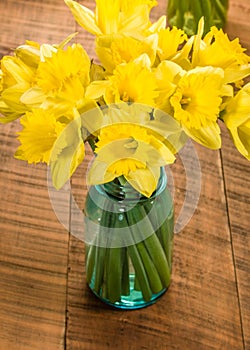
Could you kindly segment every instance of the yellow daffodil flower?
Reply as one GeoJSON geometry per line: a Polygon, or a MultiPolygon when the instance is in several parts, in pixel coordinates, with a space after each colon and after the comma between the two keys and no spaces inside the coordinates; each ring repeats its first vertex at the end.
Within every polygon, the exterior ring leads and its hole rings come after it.
{"type": "Polygon", "coordinates": [[[89,79],[90,60],[86,52],[80,44],[74,44],[66,49],[67,50],[58,49],[56,53],[53,53],[51,57],[46,58],[45,62],[41,62],[38,68],[37,75],[37,85],[42,88],[45,93],[52,93],[57,92],[62,90],[69,80],[73,77],[78,76],[84,86],[88,85],[89,79]]]}
{"type": "Polygon", "coordinates": [[[112,72],[119,64],[131,62],[143,54],[147,54],[150,59],[151,65],[153,66],[156,56],[156,51],[158,42],[158,38],[156,34],[153,34],[149,36],[140,40],[124,35],[114,37],[112,40],[105,37],[100,37],[97,41],[96,52],[103,66],[107,71],[112,72]]]}
{"type": "Polygon", "coordinates": [[[81,120],[79,115],[77,111],[75,110],[76,117],[68,124],[65,127],[58,137],[56,141],[53,146],[50,156],[49,163],[52,175],[53,183],[56,189],[60,189],[73,174],[77,168],[82,162],[85,156],[85,152],[84,141],[81,134],[81,120]]]}
{"type": "Polygon", "coordinates": [[[1,115],[0,120],[1,123],[6,123],[18,118],[22,115],[27,111],[27,107],[20,101],[21,95],[25,92],[31,87],[34,82],[35,78],[35,69],[27,65],[19,58],[15,56],[5,56],[1,61],[1,66],[2,76],[1,80],[2,90],[0,100],[0,111],[1,115]]]}
{"type": "Polygon", "coordinates": [[[240,45],[238,38],[230,41],[227,34],[221,29],[220,30],[213,26],[204,39],[205,46],[199,52],[198,57],[197,64],[202,66],[209,65],[219,67],[226,69],[232,67],[237,67],[240,65],[247,65],[250,61],[250,57],[244,53],[245,49],[240,45]]]}
{"type": "Polygon", "coordinates": [[[176,90],[170,99],[170,102],[174,110],[174,118],[179,121],[187,134],[197,142],[209,148],[216,149],[220,148],[221,146],[220,130],[217,124],[217,120],[220,112],[220,105],[222,101],[221,95],[221,91],[224,74],[221,68],[204,67],[202,68],[196,68],[187,72],[187,73],[180,78],[176,90]]]}
{"type": "Polygon", "coordinates": [[[145,196],[149,197],[156,188],[159,177],[159,167],[169,163],[173,163],[175,158],[168,148],[146,128],[142,126],[125,123],[125,124],[117,123],[101,129],[95,151],[97,155],[89,172],[88,179],[90,183],[107,183],[115,178],[123,175],[129,183],[145,196]]]}
{"type": "Polygon", "coordinates": [[[145,54],[131,62],[117,66],[112,75],[108,77],[108,81],[101,81],[92,83],[87,89],[86,94],[87,98],[97,98],[103,95],[104,99],[107,104],[123,102],[136,102],[153,106],[155,105],[154,100],[158,94],[156,90],[157,88],[155,76],[150,67],[151,63],[149,57],[145,54]]]}
{"type": "Polygon", "coordinates": [[[237,93],[235,97],[231,99],[226,107],[225,112],[223,119],[230,133],[236,147],[241,154],[249,160],[250,160],[250,112],[249,108],[250,104],[250,82],[237,93]]]}
{"type": "Polygon", "coordinates": [[[185,74],[185,71],[177,64],[171,61],[162,61],[155,70],[155,75],[157,83],[157,89],[159,93],[155,101],[157,107],[163,110],[168,113],[171,113],[171,107],[169,98],[174,92],[176,88],[178,82],[181,76],[185,74]]]}
{"type": "Polygon", "coordinates": [[[22,60],[15,56],[5,56],[1,61],[1,69],[3,73],[4,84],[4,88],[7,88],[16,84],[25,84],[30,86],[34,81],[34,76],[35,70],[31,67],[25,64],[22,60]]]}
{"type": "Polygon", "coordinates": [[[52,53],[56,53],[58,49],[62,49],[76,34],[72,34],[59,44],[50,45],[46,44],[40,45],[38,43],[31,41],[27,41],[15,49],[14,56],[5,56],[1,61],[1,75],[0,118],[0,123],[7,123],[16,119],[23,115],[27,111],[34,107],[38,109],[46,99],[44,92],[36,85],[37,76],[37,72],[40,62],[43,62],[47,58],[52,56],[52,53]]]}
{"type": "Polygon", "coordinates": [[[51,57],[53,52],[56,52],[58,48],[62,50],[65,46],[67,44],[75,37],[77,33],[73,33],[63,40],[61,43],[57,44],[49,45],[51,44],[44,44],[40,45],[39,43],[32,41],[26,40],[25,44],[18,46],[15,50],[15,55],[23,61],[28,66],[37,68],[38,65],[40,61],[44,61],[46,57],[51,57]]]}
{"type": "Polygon", "coordinates": [[[204,21],[202,17],[199,23],[198,28],[198,33],[194,36],[194,40],[192,58],[192,67],[203,66],[203,67],[208,66],[219,67],[224,70],[224,82],[227,83],[239,82],[238,86],[242,84],[241,80],[249,75],[250,75],[250,56],[244,53],[246,50],[240,45],[238,37],[230,42],[227,34],[221,29],[220,30],[215,27],[212,27],[203,40],[202,38],[204,26],[204,21]]]}
{"type": "Polygon", "coordinates": [[[157,52],[159,57],[161,61],[164,60],[170,59],[176,54],[178,49],[180,45],[184,43],[185,40],[187,40],[187,37],[183,30],[175,28],[174,26],[171,30],[169,27],[159,31],[158,36],[158,47],[157,52]]]}
{"type": "Polygon", "coordinates": [[[20,45],[15,51],[16,56],[22,60],[28,66],[37,68],[38,65],[40,61],[40,46],[38,43],[30,41],[25,41],[27,42],[23,45],[20,45]]]}
{"type": "Polygon", "coordinates": [[[97,139],[95,151],[96,156],[88,175],[88,180],[90,184],[100,184],[108,182],[119,176],[124,176],[127,181],[142,194],[149,196],[155,189],[158,179],[160,166],[171,163],[175,160],[174,153],[178,151],[185,143],[187,139],[178,122],[160,110],[155,110],[151,107],[147,105],[136,103],[122,103],[104,106],[101,114],[99,108],[87,112],[81,116],[82,125],[88,130],[88,135],[96,135],[97,139]]]}
{"type": "Polygon", "coordinates": [[[122,1],[118,0],[110,1],[96,0],[96,8],[94,12],[75,1],[71,0],[65,0],[66,5],[69,7],[77,22],[85,29],[96,36],[107,35],[112,35],[118,33],[132,34],[132,37],[136,33],[141,33],[150,26],[149,13],[151,9],[156,3],[155,1],[138,0],[134,1],[122,1]]]}
{"type": "Polygon", "coordinates": [[[53,146],[56,140],[60,134],[64,127],[64,125],[57,121],[54,115],[47,114],[49,113],[41,109],[36,109],[31,112],[27,112],[20,120],[20,122],[23,127],[22,131],[18,132],[18,138],[21,144],[16,152],[15,157],[19,159],[28,161],[28,163],[33,163],[44,162],[48,164],[53,146]]]}
{"type": "Polygon", "coordinates": [[[90,60],[85,50],[78,44],[74,44],[66,49],[57,48],[56,52],[52,52],[51,57],[45,57],[44,61],[39,63],[37,71],[36,85],[32,87],[21,96],[21,101],[31,107],[36,107],[39,105],[44,109],[52,108],[54,113],[61,114],[72,111],[75,106],[81,108],[85,103],[85,90],[90,81],[90,60]]]}

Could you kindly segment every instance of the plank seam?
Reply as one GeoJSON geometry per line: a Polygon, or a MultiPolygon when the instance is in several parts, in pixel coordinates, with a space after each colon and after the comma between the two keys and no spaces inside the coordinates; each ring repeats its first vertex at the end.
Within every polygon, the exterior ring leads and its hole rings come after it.
{"type": "Polygon", "coordinates": [[[67,350],[67,342],[68,324],[68,299],[69,281],[70,263],[70,240],[71,224],[72,214],[71,216],[72,198],[72,194],[70,194],[69,201],[69,208],[70,206],[69,214],[69,218],[68,237],[68,246],[67,263],[66,282],[66,287],[65,314],[64,336],[64,342],[63,349],[66,350],[67,350]]]}
{"type": "Polygon", "coordinates": [[[222,176],[223,182],[223,189],[225,197],[225,203],[227,214],[227,219],[229,231],[231,248],[232,254],[232,258],[234,270],[234,275],[236,291],[238,301],[239,313],[240,323],[242,338],[243,349],[246,350],[245,338],[244,333],[243,320],[241,308],[241,304],[240,297],[238,279],[236,264],[235,253],[233,239],[232,231],[232,227],[230,219],[230,215],[228,199],[227,195],[228,193],[226,185],[226,181],[224,167],[224,165],[222,151],[221,149],[219,150],[221,165],[222,176]]]}

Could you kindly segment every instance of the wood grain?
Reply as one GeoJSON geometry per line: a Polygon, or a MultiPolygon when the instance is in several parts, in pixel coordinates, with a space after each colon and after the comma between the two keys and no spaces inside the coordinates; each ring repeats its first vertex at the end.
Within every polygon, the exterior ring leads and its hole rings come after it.
{"type": "MultiPolygon", "coordinates": [[[[250,167],[249,163],[232,145],[232,141],[227,131],[224,128],[223,133],[222,163],[228,211],[229,225],[231,235],[233,256],[234,260],[235,270],[241,315],[241,323],[245,349],[250,349],[250,281],[249,277],[250,269],[250,218],[249,214],[250,204],[250,183],[249,179],[250,167]]],[[[250,28],[249,24],[250,8],[250,2],[246,0],[239,1],[231,0],[228,15],[228,23],[226,29],[230,38],[239,37],[242,46],[246,48],[249,55],[250,53],[250,28]]]]}
{"type": "Polygon", "coordinates": [[[229,35],[231,39],[238,37],[240,38],[240,41],[244,47],[248,48],[248,55],[250,50],[249,39],[250,33],[249,24],[250,8],[250,4],[248,0],[229,0],[229,4],[228,19],[227,24],[225,29],[229,35]]]}
{"type": "MultiPolygon", "coordinates": [[[[250,350],[249,249],[249,164],[235,149],[225,129],[223,133],[223,152],[215,152],[196,146],[202,170],[202,186],[199,204],[193,217],[183,231],[175,236],[174,265],[172,283],[168,292],[154,305],[148,308],[130,312],[114,310],[101,302],[90,292],[85,283],[84,243],[72,235],[58,222],[51,206],[47,190],[46,166],[29,166],[13,158],[13,154],[18,144],[14,133],[19,128],[17,122],[0,127],[0,189],[1,193],[0,214],[0,276],[0,350],[7,350],[67,350],[143,349],[176,350],[250,350]]],[[[0,0],[0,57],[28,39],[40,42],[56,43],[61,41],[69,34],[79,31],[76,41],[81,42],[91,57],[95,57],[93,37],[78,26],[62,0],[0,0]]],[[[249,0],[230,0],[229,16],[226,30],[231,38],[239,36],[243,45],[250,49],[249,0]]],[[[185,170],[179,157],[171,169],[175,187],[174,195],[176,216],[180,211],[185,195],[185,170]]],[[[86,193],[85,174],[89,155],[72,179],[72,194],[79,206],[83,206],[86,193]]],[[[159,0],[159,7],[153,11],[153,19],[166,12],[166,1],[159,0]]],[[[72,198],[66,196],[65,202],[60,203],[61,211],[68,215],[72,198]]],[[[82,0],[83,4],[93,9],[94,0],[82,0]]]]}
{"type": "MultiPolygon", "coordinates": [[[[65,337],[66,304],[68,245],[68,231],[61,226],[54,214],[48,197],[46,177],[47,170],[45,166],[30,166],[12,157],[18,145],[15,133],[19,128],[18,122],[6,125],[1,125],[0,132],[0,191],[1,195],[0,210],[0,268],[1,272],[0,285],[1,296],[0,301],[0,350],[39,350],[43,349],[54,350],[64,349],[65,337]]],[[[27,39],[43,42],[60,42],[70,33],[75,32],[75,23],[62,1],[20,1],[2,0],[0,4],[0,55],[9,54],[11,49],[23,43],[27,39]]],[[[66,211],[69,206],[69,198],[64,204],[66,211]]]]}
{"type": "Polygon", "coordinates": [[[250,247],[249,224],[250,190],[250,184],[249,179],[250,167],[248,162],[234,149],[232,149],[232,141],[226,131],[224,133],[224,146],[222,152],[222,158],[225,181],[225,186],[227,197],[230,229],[232,238],[232,246],[236,271],[237,286],[238,290],[242,321],[242,328],[246,349],[250,349],[250,281],[249,277],[250,265],[250,247]]]}

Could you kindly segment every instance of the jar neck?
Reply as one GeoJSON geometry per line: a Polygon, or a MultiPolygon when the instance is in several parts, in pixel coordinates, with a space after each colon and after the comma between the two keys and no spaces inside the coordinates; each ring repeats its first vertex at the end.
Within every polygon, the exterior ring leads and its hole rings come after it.
{"type": "MultiPolygon", "coordinates": [[[[127,182],[125,184],[121,184],[118,177],[116,179],[110,182],[100,185],[96,187],[103,193],[118,200],[124,200],[125,198],[133,201],[134,200],[138,201],[139,200],[148,199],[148,198],[144,196],[135,189],[127,182]]],[[[157,188],[156,189],[150,197],[151,198],[153,198],[158,195],[166,188],[167,182],[167,178],[166,174],[165,169],[164,167],[161,167],[160,172],[160,176],[158,182],[157,188]]]]}

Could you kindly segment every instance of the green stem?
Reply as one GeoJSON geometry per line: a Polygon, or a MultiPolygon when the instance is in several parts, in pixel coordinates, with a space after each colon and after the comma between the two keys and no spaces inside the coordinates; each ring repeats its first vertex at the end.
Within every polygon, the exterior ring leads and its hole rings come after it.
{"type": "Polygon", "coordinates": [[[162,245],[166,255],[170,268],[171,270],[172,260],[173,237],[174,233],[174,211],[172,205],[171,206],[171,210],[169,210],[170,206],[169,203],[166,203],[166,198],[161,196],[160,195],[157,199],[162,210],[158,212],[160,219],[163,224],[161,226],[159,230],[159,234],[161,237],[162,245]]]}
{"type": "Polygon", "coordinates": [[[204,16],[204,33],[207,33],[210,29],[213,24],[213,16],[212,9],[211,0],[202,0],[201,2],[202,12],[204,16]]]}
{"type": "Polygon", "coordinates": [[[129,271],[129,259],[126,246],[125,248],[124,246],[123,252],[122,256],[123,254],[122,261],[123,261],[122,266],[123,266],[122,271],[122,295],[128,296],[130,293],[130,288],[129,271]]]}
{"type": "MultiPolygon", "coordinates": [[[[109,299],[113,303],[120,301],[122,292],[122,272],[123,268],[122,261],[123,252],[124,248],[116,247],[112,246],[116,239],[116,238],[113,234],[109,239],[109,244],[106,249],[105,272],[105,298],[109,299]]],[[[116,220],[116,214],[114,214],[114,207],[111,201],[107,203],[105,210],[106,209],[105,221],[102,223],[106,227],[110,227],[112,230],[118,227],[119,220],[116,220]]]]}
{"type": "Polygon", "coordinates": [[[217,16],[215,16],[219,18],[222,25],[225,23],[227,14],[227,6],[223,5],[222,2],[223,1],[218,0],[214,0],[214,6],[215,12],[217,16]]]}
{"type": "Polygon", "coordinates": [[[145,301],[150,301],[152,296],[152,292],[149,284],[147,275],[145,271],[144,265],[142,261],[139,253],[137,249],[136,245],[132,245],[127,248],[128,249],[128,253],[130,257],[135,270],[135,275],[138,280],[141,290],[143,297],[145,301]]]}
{"type": "Polygon", "coordinates": [[[113,303],[120,301],[122,293],[122,272],[123,268],[122,263],[122,252],[123,248],[111,248],[107,249],[109,250],[108,258],[106,262],[107,268],[107,298],[113,303]]]}
{"type": "Polygon", "coordinates": [[[227,16],[228,4],[228,0],[169,0],[167,10],[168,21],[171,27],[175,26],[184,30],[186,34],[190,36],[196,34],[199,20],[204,15],[204,35],[210,30],[211,26],[215,25],[219,28],[223,27],[226,21],[227,16]]]}
{"type": "MultiPolygon", "coordinates": [[[[162,283],[164,287],[168,286],[170,282],[170,272],[168,262],[163,249],[157,236],[155,233],[150,221],[145,210],[141,204],[140,208],[134,207],[131,213],[131,223],[139,223],[139,228],[144,234],[147,238],[143,242],[145,246],[160,277],[162,283]],[[150,236],[145,235],[146,232],[150,232],[150,236]]],[[[137,224],[133,224],[132,228],[137,226],[137,224]]],[[[136,232],[138,238],[138,232],[136,232]]]]}
{"type": "Polygon", "coordinates": [[[106,255],[106,248],[102,247],[98,247],[96,248],[95,261],[95,273],[94,286],[93,288],[96,293],[100,294],[100,292],[104,279],[104,270],[106,255]]]}
{"type": "MultiPolygon", "coordinates": [[[[157,293],[161,291],[163,288],[158,272],[155,267],[143,241],[136,244],[137,248],[144,266],[148,279],[151,289],[153,293],[157,293]]],[[[129,223],[133,223],[133,217],[131,212],[127,212],[128,221],[129,223]]],[[[137,226],[135,225],[131,225],[132,234],[137,230],[137,226]]],[[[137,236],[137,232],[136,235],[134,236],[137,236]]]]}
{"type": "MultiPolygon", "coordinates": [[[[105,283],[104,274],[104,270],[106,262],[108,258],[106,255],[108,251],[109,248],[105,247],[102,246],[103,243],[102,238],[110,224],[110,213],[107,207],[107,202],[105,207],[104,205],[100,222],[99,231],[96,238],[96,244],[95,265],[95,273],[94,286],[93,288],[96,293],[100,294],[101,288],[104,283],[105,283]]],[[[104,241],[105,243],[105,239],[104,237],[104,241]]]]}
{"type": "Polygon", "coordinates": [[[137,275],[135,275],[134,282],[134,289],[137,291],[141,291],[141,287],[140,286],[137,275]]]}
{"type": "Polygon", "coordinates": [[[91,283],[92,278],[95,265],[95,258],[96,250],[96,246],[92,245],[87,246],[89,247],[86,246],[86,253],[87,257],[86,262],[86,279],[87,283],[91,283]]]}
{"type": "Polygon", "coordinates": [[[201,5],[201,0],[192,0],[192,11],[196,25],[195,31],[197,30],[197,26],[200,19],[203,15],[201,5]]]}

